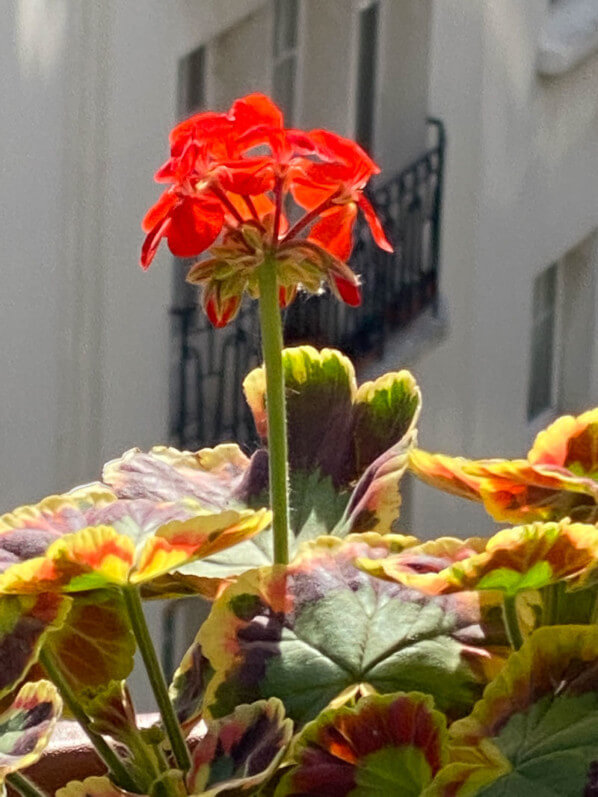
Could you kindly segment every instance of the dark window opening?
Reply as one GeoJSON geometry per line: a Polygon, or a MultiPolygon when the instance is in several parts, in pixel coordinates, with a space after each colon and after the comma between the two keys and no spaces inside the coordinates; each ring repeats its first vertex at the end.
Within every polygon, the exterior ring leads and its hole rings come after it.
{"type": "Polygon", "coordinates": [[[358,143],[371,154],[374,141],[374,125],[377,66],[379,7],[378,3],[374,3],[361,11],[359,15],[359,39],[357,85],[356,120],[356,128],[355,132],[358,143]]]}

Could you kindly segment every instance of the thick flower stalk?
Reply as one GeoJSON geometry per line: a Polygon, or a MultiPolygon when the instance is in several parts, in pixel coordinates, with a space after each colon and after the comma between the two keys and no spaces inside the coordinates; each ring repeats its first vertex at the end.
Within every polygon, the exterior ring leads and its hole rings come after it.
{"type": "Polygon", "coordinates": [[[360,207],[379,247],[392,251],[375,212],[363,192],[368,180],[380,170],[358,144],[325,130],[302,131],[285,128],[281,111],[264,95],[253,94],[234,102],[228,113],[201,112],[175,127],[170,136],[171,156],[156,174],[156,180],[170,185],[146,215],[142,225],[147,235],[141,252],[141,267],[148,268],[163,237],[174,255],[189,258],[207,254],[190,269],[187,280],[202,287],[202,306],[214,326],[223,327],[237,315],[244,293],[259,299],[263,352],[267,383],[270,491],[274,536],[274,560],[280,563],[288,562],[288,456],[282,351],[283,339],[279,308],[289,305],[299,288],[316,294],[325,282],[339,299],[352,306],[361,304],[359,281],[346,262],[352,249],[353,228],[360,207]]]}

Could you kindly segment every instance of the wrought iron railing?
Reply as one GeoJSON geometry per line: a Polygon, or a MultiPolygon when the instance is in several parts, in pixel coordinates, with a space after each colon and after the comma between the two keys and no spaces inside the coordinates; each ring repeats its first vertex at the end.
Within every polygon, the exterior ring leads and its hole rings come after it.
{"type": "MultiPolygon", "coordinates": [[[[333,346],[358,359],[366,355],[381,356],[389,333],[406,326],[426,308],[437,309],[440,237],[445,141],[444,127],[438,119],[429,121],[436,138],[435,144],[411,165],[371,192],[370,196],[395,251],[391,255],[377,248],[363,222],[358,227],[351,265],[361,277],[363,301],[359,308],[346,307],[325,293],[319,296],[300,296],[285,313],[285,342],[292,345],[301,342],[333,346]]],[[[223,440],[233,440],[250,447],[255,435],[252,420],[242,395],[242,381],[246,373],[260,361],[257,309],[254,302],[245,304],[234,323],[222,330],[214,330],[195,304],[184,304],[171,309],[173,324],[173,353],[171,438],[181,447],[194,448],[211,445],[223,440]]]]}

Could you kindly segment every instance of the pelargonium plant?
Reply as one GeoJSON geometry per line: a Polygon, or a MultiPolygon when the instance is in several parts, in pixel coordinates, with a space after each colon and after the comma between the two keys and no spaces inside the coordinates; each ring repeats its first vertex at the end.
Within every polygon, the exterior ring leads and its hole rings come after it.
{"type": "Polygon", "coordinates": [[[374,795],[597,795],[598,779],[598,409],[559,420],[539,435],[526,459],[473,461],[426,452],[416,447],[421,395],[413,375],[401,370],[358,386],[351,361],[338,351],[305,346],[283,350],[280,311],[299,291],[318,292],[324,284],[350,306],[360,303],[359,281],[347,264],[357,212],[363,212],[378,246],[391,247],[363,190],[378,168],[355,143],[327,131],[287,130],[280,111],[262,94],[235,101],[228,113],[200,113],[172,130],[170,157],[155,177],[169,186],[145,219],[141,266],[148,268],[162,238],[176,256],[198,259],[188,279],[202,287],[202,306],[216,327],[232,321],[245,294],[259,301],[264,365],[248,374],[243,387],[263,445],[249,457],[234,442],[192,453],[161,446],[145,452],[135,449],[106,464],[101,480],[0,517],[0,778],[26,797],[39,797],[43,785],[22,771],[39,760],[61,712],[79,721],[106,772],[70,783],[67,763],[60,797],[223,795],[370,797],[374,795]],[[400,531],[401,480],[407,469],[436,487],[482,503],[495,519],[512,524],[488,538],[443,537],[423,542],[400,531]],[[142,601],[184,597],[212,601],[209,615],[167,686],[144,616],[142,601]],[[151,728],[139,722],[126,682],[136,649],[141,654],[161,717],[151,728]]]}

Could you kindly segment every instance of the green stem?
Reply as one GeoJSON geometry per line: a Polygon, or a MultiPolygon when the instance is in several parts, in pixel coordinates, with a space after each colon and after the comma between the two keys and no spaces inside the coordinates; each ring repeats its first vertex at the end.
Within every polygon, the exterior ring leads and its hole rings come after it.
{"type": "Polygon", "coordinates": [[[124,587],[122,592],[134,634],[142,656],[153,692],[178,766],[183,772],[187,772],[191,765],[190,757],[182,730],[168,694],[168,689],[145,619],[138,587],[124,587]]]}
{"type": "Polygon", "coordinates": [[[266,379],[266,402],[268,425],[269,473],[271,506],[273,513],[274,563],[288,564],[288,534],[289,522],[287,432],[286,425],[285,391],[282,358],[283,342],[275,259],[268,255],[259,269],[259,309],[263,354],[266,379]]]}
{"type": "Polygon", "coordinates": [[[553,625],[556,607],[556,596],[555,591],[556,587],[555,583],[547,586],[541,591],[542,599],[542,617],[541,622],[542,626],[553,625]]]}
{"type": "Polygon", "coordinates": [[[152,750],[156,758],[156,760],[161,771],[164,772],[168,771],[169,767],[167,759],[163,749],[160,744],[152,744],[152,750]]]}
{"type": "Polygon", "coordinates": [[[564,582],[558,582],[547,586],[544,590],[544,596],[542,616],[542,625],[556,625],[561,623],[561,611],[563,603],[565,599],[565,586],[564,582]]]}
{"type": "Polygon", "coordinates": [[[514,650],[519,650],[523,643],[523,639],[520,630],[516,605],[516,595],[511,595],[505,594],[503,601],[503,616],[509,641],[514,650]]]}
{"type": "Polygon", "coordinates": [[[592,611],[590,620],[590,624],[595,625],[593,624],[598,624],[598,590],[595,597],[592,611]]]}
{"type": "Polygon", "coordinates": [[[139,732],[139,731],[127,735],[129,736],[124,740],[129,748],[133,756],[135,761],[148,778],[148,785],[150,785],[159,777],[162,772],[167,770],[167,765],[162,770],[160,766],[162,762],[157,759],[154,754],[154,750],[146,745],[139,732]]]}
{"type": "Polygon", "coordinates": [[[14,772],[6,776],[6,780],[10,786],[11,786],[24,797],[44,797],[44,793],[40,791],[30,779],[18,772],[14,772]]]}
{"type": "Polygon", "coordinates": [[[79,702],[75,693],[66,679],[54,658],[47,650],[42,649],[39,659],[47,674],[58,689],[63,700],[88,737],[99,756],[107,766],[115,782],[126,790],[136,792],[140,790],[139,786],[132,778],[124,763],[112,749],[100,734],[96,733],[91,727],[91,720],[79,702]]]}

